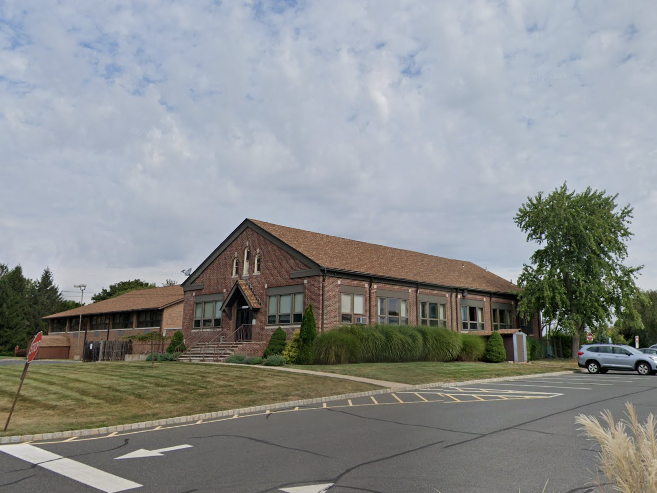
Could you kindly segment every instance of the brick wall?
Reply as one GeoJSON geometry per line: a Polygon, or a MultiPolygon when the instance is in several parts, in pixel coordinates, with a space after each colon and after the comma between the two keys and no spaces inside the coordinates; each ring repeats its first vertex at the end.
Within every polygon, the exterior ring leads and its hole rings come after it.
{"type": "MultiPolygon", "coordinates": [[[[321,302],[320,295],[317,291],[318,281],[310,279],[290,279],[290,273],[311,268],[248,227],[204,270],[194,282],[204,284],[203,290],[185,291],[183,310],[183,330],[187,345],[192,344],[201,337],[202,332],[193,330],[195,296],[221,293],[226,297],[238,279],[245,279],[250,282],[254,292],[260,300],[262,305],[261,309],[254,312],[255,324],[253,328],[253,340],[268,341],[277,326],[267,326],[267,288],[301,284],[305,284],[304,304],[313,303],[316,319],[318,312],[318,306],[321,302]],[[244,253],[247,243],[250,250],[250,262],[248,275],[243,275],[244,253]],[[254,275],[255,259],[257,254],[261,254],[261,272],[254,275]],[[237,256],[239,263],[238,276],[232,276],[233,262],[237,256]]],[[[222,317],[223,333],[229,341],[235,329],[235,307],[233,307],[230,318],[224,313],[222,317]]],[[[284,327],[288,334],[293,333],[294,327],[284,327]]]]}
{"type": "MultiPolygon", "coordinates": [[[[182,327],[183,313],[183,308],[184,304],[181,302],[168,307],[163,310],[162,319],[162,329],[180,329],[182,327]]],[[[175,332],[172,330],[171,333],[175,332]]]]}

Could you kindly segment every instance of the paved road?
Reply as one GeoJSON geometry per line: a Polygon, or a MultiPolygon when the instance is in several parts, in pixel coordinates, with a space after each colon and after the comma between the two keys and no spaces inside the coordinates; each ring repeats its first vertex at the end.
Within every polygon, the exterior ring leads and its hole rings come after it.
{"type": "MultiPolygon", "coordinates": [[[[54,364],[77,364],[81,363],[80,361],[66,360],[36,360],[31,363],[31,365],[40,365],[47,364],[45,365],[54,364]]],[[[25,357],[20,359],[0,359],[0,366],[15,366],[19,365],[21,366],[25,365],[25,357]]]]}
{"type": "Polygon", "coordinates": [[[266,492],[315,493],[331,484],[330,493],[377,492],[485,493],[498,492],[541,492],[547,480],[547,492],[592,492],[588,470],[595,471],[596,447],[580,435],[573,420],[578,413],[595,414],[606,408],[621,417],[626,400],[634,403],[643,417],[657,407],[657,376],[641,377],[634,373],[601,375],[573,374],[413,392],[403,391],[316,406],[134,432],[122,432],[110,437],[80,437],[73,441],[0,447],[0,493],[39,492],[49,493],[106,491],[262,493],[266,492]],[[149,458],[144,451],[160,450],[149,458]],[[117,458],[133,453],[133,458],[117,458]]]}

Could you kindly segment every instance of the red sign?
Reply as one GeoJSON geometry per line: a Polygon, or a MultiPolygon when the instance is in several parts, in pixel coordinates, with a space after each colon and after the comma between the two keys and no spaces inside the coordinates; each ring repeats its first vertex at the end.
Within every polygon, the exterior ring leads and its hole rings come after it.
{"type": "Polygon", "coordinates": [[[43,335],[40,331],[34,338],[27,354],[27,363],[32,362],[36,357],[39,351],[43,335]]]}
{"type": "Polygon", "coordinates": [[[592,342],[593,340],[593,334],[589,332],[586,337],[588,342],[592,342]]]}

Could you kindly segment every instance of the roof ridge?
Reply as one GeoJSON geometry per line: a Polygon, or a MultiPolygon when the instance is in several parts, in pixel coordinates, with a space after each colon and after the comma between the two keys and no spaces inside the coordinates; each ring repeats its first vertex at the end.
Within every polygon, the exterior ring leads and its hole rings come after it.
{"type": "Polygon", "coordinates": [[[409,252],[415,254],[456,262],[462,262],[467,263],[480,267],[470,261],[446,257],[441,256],[392,246],[360,240],[357,240],[345,237],[334,235],[330,235],[323,233],[291,227],[254,219],[247,219],[250,221],[267,229],[267,228],[261,225],[269,225],[290,230],[317,235],[329,238],[335,238],[350,242],[390,249],[403,252],[409,252]]]}

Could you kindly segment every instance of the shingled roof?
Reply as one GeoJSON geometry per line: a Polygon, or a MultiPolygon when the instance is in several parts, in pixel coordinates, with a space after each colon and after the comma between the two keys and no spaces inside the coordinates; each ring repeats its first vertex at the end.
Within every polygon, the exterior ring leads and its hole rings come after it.
{"type": "Polygon", "coordinates": [[[446,258],[338,237],[273,224],[257,220],[247,220],[267,232],[317,264],[323,268],[372,276],[378,276],[440,286],[452,287],[498,293],[516,293],[521,290],[518,286],[470,262],[446,258]]]}
{"type": "Polygon", "coordinates": [[[183,301],[184,297],[183,289],[181,285],[176,285],[149,289],[136,290],[110,299],[89,304],[85,306],[43,317],[45,319],[84,315],[92,315],[139,310],[144,310],[161,309],[166,307],[183,301]]]}

